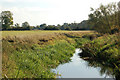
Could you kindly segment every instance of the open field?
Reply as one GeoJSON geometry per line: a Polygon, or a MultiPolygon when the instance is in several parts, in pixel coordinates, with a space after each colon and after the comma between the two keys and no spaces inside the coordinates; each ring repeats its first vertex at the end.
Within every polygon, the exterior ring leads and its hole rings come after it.
{"type": "Polygon", "coordinates": [[[29,35],[27,36],[34,35],[38,35],[42,36],[43,35],[47,35],[53,33],[68,33],[79,34],[80,32],[80,35],[83,34],[94,32],[89,30],[87,31],[62,31],[64,30],[60,31],[56,30],[58,31],[51,31],[47,30],[49,31],[35,30],[37,31],[33,30],[35,31],[2,31],[2,36],[3,38],[9,36],[22,36],[29,35]]]}
{"type": "Polygon", "coordinates": [[[0,71],[0,76],[2,76],[2,79],[25,79],[35,79],[33,78],[41,79],[45,79],[66,78],[106,78],[112,78],[116,80],[120,80],[120,0],[115,0],[113,3],[109,0],[107,2],[103,0],[95,2],[95,4],[91,1],[86,1],[81,2],[80,0],[74,1],[75,0],[65,1],[61,0],[57,1],[54,0],[50,2],[49,0],[33,0],[21,1],[15,2],[18,0],[12,0],[12,2],[7,0],[1,0],[0,4],[5,4],[0,7],[1,11],[0,20],[0,54],[0,60],[0,69],[2,66],[2,71],[0,71]],[[57,70],[61,64],[65,69],[61,68],[57,70]],[[60,70],[66,71],[62,73],[60,70]],[[56,70],[52,72],[53,68],[56,70]],[[93,67],[90,69],[87,67],[93,67]],[[15,8],[12,10],[10,9],[15,8]],[[13,7],[16,6],[16,8],[13,7]],[[7,10],[4,9],[7,8],[7,10]]]}
{"type": "MultiPolygon", "coordinates": [[[[93,31],[2,31],[2,52],[3,50],[2,57],[2,63],[3,68],[2,69],[3,73],[2,75],[3,77],[16,78],[55,78],[57,74],[50,72],[51,69],[56,67],[60,64],[70,61],[70,58],[73,54],[76,47],[79,48],[81,48],[83,50],[83,54],[80,55],[84,58],[87,57],[89,61],[89,59],[93,59],[93,61],[96,61],[100,63],[100,65],[109,67],[108,71],[109,73],[109,69],[116,74],[111,74],[114,75],[117,77],[119,76],[119,68],[120,66],[118,65],[120,61],[119,52],[119,33],[114,34],[110,35],[109,34],[101,35],[93,31]],[[104,64],[101,63],[105,62],[104,63],[104,64]]],[[[90,65],[94,66],[91,64],[90,64],[90,65]]]]}
{"type": "Polygon", "coordinates": [[[26,43],[30,43],[34,44],[32,43],[41,44],[47,42],[52,42],[54,39],[57,40],[66,38],[66,34],[70,34],[69,35],[81,37],[82,35],[89,34],[94,34],[94,31],[2,31],[2,40],[7,40],[9,42],[15,42],[26,43]]]}
{"type": "Polygon", "coordinates": [[[51,72],[50,71],[51,68],[55,68],[57,66],[62,63],[68,62],[73,54],[76,46],[77,46],[76,42],[74,38],[80,38],[84,35],[90,34],[94,34],[94,32],[92,31],[3,31],[2,34],[2,45],[3,45],[2,49],[3,53],[2,56],[3,58],[2,63],[3,69],[2,67],[3,75],[1,76],[5,77],[14,78],[33,78],[31,77],[38,78],[55,78],[56,74],[51,72]]]}

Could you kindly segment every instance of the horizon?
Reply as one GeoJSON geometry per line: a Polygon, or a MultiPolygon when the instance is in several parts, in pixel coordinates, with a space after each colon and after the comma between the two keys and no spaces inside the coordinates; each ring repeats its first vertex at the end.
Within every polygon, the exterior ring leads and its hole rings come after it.
{"type": "Polygon", "coordinates": [[[97,8],[101,5],[100,4],[106,5],[107,4],[113,2],[117,2],[120,0],[105,0],[107,1],[97,0],[93,1],[87,0],[82,1],[76,0],[58,0],[60,1],[54,0],[50,0],[52,1],[46,0],[1,0],[0,3],[0,14],[3,11],[7,11],[7,10],[12,12],[13,14],[13,18],[14,24],[17,23],[21,24],[20,25],[24,22],[27,21],[31,26],[35,26],[45,23],[48,25],[55,25],[59,24],[62,25],[64,23],[75,23],[73,22],[79,23],[84,20],[87,20],[88,18],[88,14],[90,14],[90,7],[97,8]]]}

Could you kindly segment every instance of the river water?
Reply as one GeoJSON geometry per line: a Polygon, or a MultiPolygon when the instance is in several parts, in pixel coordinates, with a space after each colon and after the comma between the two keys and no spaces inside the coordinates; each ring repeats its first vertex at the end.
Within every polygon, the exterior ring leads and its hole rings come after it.
{"type": "Polygon", "coordinates": [[[108,78],[110,77],[104,74],[101,75],[100,73],[100,69],[98,66],[97,68],[91,67],[88,66],[88,62],[83,60],[83,58],[82,60],[78,54],[82,52],[82,50],[78,48],[74,51],[76,52],[74,54],[71,58],[71,61],[67,63],[63,64],[60,64],[56,69],[52,69],[53,72],[57,74],[57,73],[60,74],[61,74],[61,76],[57,76],[57,78],[108,78]]]}

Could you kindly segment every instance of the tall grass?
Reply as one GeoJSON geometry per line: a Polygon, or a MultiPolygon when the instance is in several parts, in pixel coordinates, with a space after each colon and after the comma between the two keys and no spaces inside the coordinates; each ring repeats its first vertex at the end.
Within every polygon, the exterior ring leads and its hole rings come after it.
{"type": "Polygon", "coordinates": [[[2,42],[3,46],[2,48],[3,52],[2,59],[3,57],[2,64],[3,68],[2,69],[3,73],[2,77],[6,76],[9,78],[55,78],[56,76],[56,74],[51,72],[51,68],[55,68],[56,67],[60,64],[70,61],[70,57],[73,55],[76,45],[75,41],[76,37],[81,37],[82,35],[89,34],[93,33],[94,32],[86,31],[87,32],[83,31],[84,32],[78,31],[57,31],[19,31],[3,31],[2,42]],[[65,35],[66,34],[67,34],[71,36],[77,36],[74,38],[72,38],[65,35]]]}
{"type": "Polygon", "coordinates": [[[119,33],[111,35],[106,34],[108,35],[104,35],[93,40],[94,41],[90,41],[82,46],[84,47],[82,48],[84,52],[81,54],[81,58],[82,56],[84,60],[84,57],[89,57],[87,61],[88,61],[90,66],[97,67],[101,67],[101,72],[102,74],[105,73],[108,75],[112,75],[115,76],[116,80],[119,80],[120,78],[119,79],[120,73],[120,56],[119,49],[120,51],[119,46],[119,41],[118,37],[119,37],[118,35],[119,33]]]}
{"type": "MultiPolygon", "coordinates": [[[[4,68],[6,69],[7,67],[7,74],[6,71],[3,71],[5,75],[6,73],[8,77],[13,78],[33,78],[31,77],[38,78],[55,78],[55,74],[51,72],[50,71],[51,68],[55,68],[58,64],[67,62],[69,61],[71,56],[73,55],[75,48],[74,46],[63,40],[59,42],[57,42],[53,45],[48,45],[44,47],[41,47],[37,44],[35,44],[30,47],[28,45],[28,48],[24,49],[21,49],[25,47],[23,46],[19,47],[19,49],[15,50],[10,54],[9,53],[9,57],[8,59],[10,60],[5,61],[5,59],[3,59],[4,68]],[[11,62],[12,60],[12,64],[11,62]],[[12,70],[12,74],[11,72],[12,70]]],[[[2,55],[5,56],[5,53],[2,55]]],[[[11,46],[10,44],[9,46],[11,46]]],[[[25,46],[27,47],[27,45],[25,46]]]]}

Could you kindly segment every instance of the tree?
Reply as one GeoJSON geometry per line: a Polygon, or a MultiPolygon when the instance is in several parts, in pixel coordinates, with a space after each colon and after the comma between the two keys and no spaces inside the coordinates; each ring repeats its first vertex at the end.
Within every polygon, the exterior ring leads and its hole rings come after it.
{"type": "Polygon", "coordinates": [[[9,11],[2,11],[1,16],[2,28],[4,30],[10,29],[11,27],[12,24],[13,26],[13,16],[12,18],[13,14],[9,11]]]}
{"type": "Polygon", "coordinates": [[[119,24],[118,22],[119,25],[119,29],[120,27],[120,0],[118,3],[118,20],[119,24]]]}
{"type": "Polygon", "coordinates": [[[25,27],[23,28],[30,26],[28,22],[24,22],[23,24],[22,22],[22,27],[25,27]]]}
{"type": "Polygon", "coordinates": [[[47,28],[46,26],[44,30],[59,30],[59,27],[57,27],[54,25],[48,25],[47,28]]]}
{"type": "Polygon", "coordinates": [[[112,4],[105,5],[101,5],[99,8],[95,9],[91,8],[91,12],[92,11],[94,12],[90,14],[89,17],[89,23],[91,23],[94,27],[95,30],[101,33],[111,33],[111,30],[115,31],[112,29],[115,29],[116,32],[116,29],[115,28],[119,26],[118,23],[119,25],[119,17],[118,12],[119,14],[118,7],[116,4],[117,3],[110,3],[112,4]]]}
{"type": "Polygon", "coordinates": [[[19,27],[21,26],[17,23],[16,22],[15,27],[19,27]]]}
{"type": "Polygon", "coordinates": [[[22,22],[22,27],[26,30],[30,30],[31,29],[29,23],[28,22],[24,22],[23,24],[22,22]]]}
{"type": "Polygon", "coordinates": [[[70,27],[66,27],[65,30],[71,30],[71,28],[70,27]]]}
{"type": "Polygon", "coordinates": [[[42,30],[46,28],[48,26],[44,23],[40,25],[40,29],[42,30]]]}

